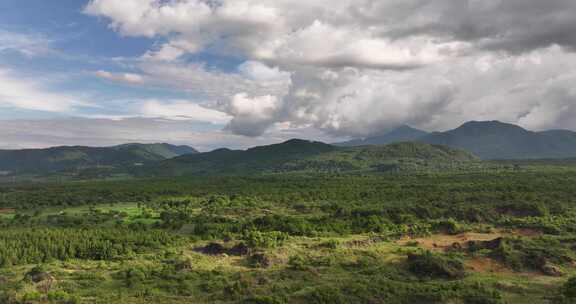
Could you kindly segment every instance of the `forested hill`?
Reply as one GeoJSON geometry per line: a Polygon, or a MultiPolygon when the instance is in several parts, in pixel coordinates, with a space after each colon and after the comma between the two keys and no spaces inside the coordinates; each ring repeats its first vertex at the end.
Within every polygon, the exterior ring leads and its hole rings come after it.
{"type": "Polygon", "coordinates": [[[479,122],[473,121],[465,124],[454,130],[438,133],[433,133],[418,140],[420,141],[433,144],[444,145],[467,150],[472,152],[484,159],[533,159],[556,158],[571,158],[576,157],[576,132],[564,130],[555,130],[540,132],[533,132],[512,124],[508,124],[496,121],[483,121],[479,122]]]}
{"type": "Polygon", "coordinates": [[[356,139],[348,141],[334,144],[337,146],[348,147],[362,146],[369,145],[382,145],[400,142],[404,142],[415,141],[429,134],[427,132],[417,129],[405,125],[397,128],[391,131],[381,135],[373,136],[360,139],[356,139]]]}
{"type": "Polygon", "coordinates": [[[43,173],[67,170],[75,170],[96,167],[117,167],[143,164],[165,160],[174,157],[198,152],[194,149],[186,146],[176,146],[168,144],[127,144],[113,147],[84,147],[80,146],[58,147],[43,149],[9,150],[0,150],[0,171],[4,171],[20,173],[43,173]]]}
{"type": "Polygon", "coordinates": [[[428,133],[406,126],[401,127],[383,135],[353,140],[335,145],[342,146],[382,145],[396,142],[415,141],[432,144],[447,146],[472,152],[483,159],[559,159],[576,157],[576,132],[565,130],[553,130],[538,132],[528,130],[516,125],[494,121],[470,121],[455,129],[443,132],[428,133]]]}
{"type": "Polygon", "coordinates": [[[286,163],[308,158],[337,150],[337,147],[323,143],[294,139],[283,143],[265,146],[256,147],[243,151],[239,150],[219,149],[211,152],[192,155],[187,155],[171,159],[163,162],[153,168],[154,172],[163,175],[200,174],[235,174],[256,173],[268,171],[272,170],[286,163]]]}
{"type": "Polygon", "coordinates": [[[478,158],[467,152],[446,147],[419,143],[398,143],[385,146],[339,147],[322,143],[295,139],[280,144],[258,147],[243,151],[237,150],[221,149],[206,153],[187,155],[164,161],[155,166],[146,168],[148,175],[155,175],[244,174],[280,172],[340,172],[363,171],[381,171],[447,167],[462,164],[478,163],[478,158]]]}
{"type": "Polygon", "coordinates": [[[148,144],[134,143],[130,143],[111,147],[112,148],[119,151],[130,152],[140,156],[146,159],[155,160],[163,160],[172,158],[184,155],[200,153],[197,150],[189,146],[183,145],[173,145],[164,143],[148,144]]]}

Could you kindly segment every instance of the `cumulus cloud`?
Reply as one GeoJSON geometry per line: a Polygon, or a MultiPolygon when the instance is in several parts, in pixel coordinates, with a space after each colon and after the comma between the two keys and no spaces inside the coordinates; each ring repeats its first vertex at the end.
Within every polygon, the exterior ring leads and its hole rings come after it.
{"type": "Polygon", "coordinates": [[[279,99],[275,96],[268,95],[264,96],[249,97],[246,93],[241,93],[232,97],[231,101],[227,105],[225,109],[233,118],[228,127],[228,129],[237,134],[249,136],[257,136],[263,134],[266,129],[275,122],[276,116],[280,106],[279,99]]]}
{"type": "Polygon", "coordinates": [[[576,2],[569,0],[316,0],[303,1],[283,0],[123,0],[92,0],[85,9],[85,13],[106,18],[111,28],[123,35],[157,38],[162,44],[143,55],[139,68],[148,81],[196,93],[216,101],[215,108],[232,117],[227,129],[241,135],[257,136],[282,124],[316,128],[333,134],[356,136],[374,134],[401,124],[431,129],[446,129],[471,119],[497,119],[533,128],[575,127],[566,116],[574,111],[576,96],[572,89],[576,42],[576,2]],[[200,63],[184,63],[183,55],[217,51],[218,55],[246,59],[236,72],[224,72],[210,69],[200,63]]]}
{"type": "Polygon", "coordinates": [[[356,1],[346,0],[336,3],[320,0],[297,3],[285,0],[275,1],[262,0],[218,1],[189,0],[168,2],[158,1],[124,1],[120,4],[111,0],[94,0],[86,7],[85,12],[94,15],[108,17],[111,21],[111,27],[125,35],[154,37],[163,36],[173,37],[157,50],[147,53],[144,57],[174,60],[186,53],[194,53],[218,43],[222,51],[232,54],[241,54],[249,58],[274,64],[310,64],[324,66],[337,66],[358,65],[370,67],[399,69],[410,68],[441,59],[451,50],[456,51],[463,47],[460,43],[434,41],[432,37],[412,37],[406,40],[397,40],[392,37],[378,37],[376,32],[370,28],[361,27],[353,14],[356,1]]]}
{"type": "Polygon", "coordinates": [[[569,0],[552,0],[544,2],[537,0],[426,0],[388,0],[384,1],[364,0],[352,9],[356,18],[366,27],[373,27],[383,37],[394,37],[398,39],[409,37],[426,35],[441,40],[470,42],[476,48],[516,53],[527,52],[540,48],[545,48],[555,44],[573,49],[576,44],[576,36],[571,29],[576,25],[576,21],[571,17],[576,10],[576,3],[569,0]]]}

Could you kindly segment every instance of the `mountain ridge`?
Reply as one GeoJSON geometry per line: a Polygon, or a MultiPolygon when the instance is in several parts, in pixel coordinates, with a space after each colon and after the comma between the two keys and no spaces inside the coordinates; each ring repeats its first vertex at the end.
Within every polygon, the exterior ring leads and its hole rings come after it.
{"type": "Polygon", "coordinates": [[[414,141],[421,137],[429,134],[429,133],[419,129],[413,128],[407,125],[403,125],[381,135],[373,136],[360,139],[355,139],[344,142],[337,143],[333,144],[337,146],[349,147],[354,146],[373,145],[377,145],[388,144],[396,142],[405,142],[414,141]]]}
{"type": "Polygon", "coordinates": [[[341,147],[324,143],[297,139],[281,143],[242,150],[219,149],[211,152],[182,156],[163,161],[149,168],[143,168],[145,175],[211,175],[224,174],[236,175],[260,173],[302,172],[339,172],[405,170],[413,168],[429,168],[479,162],[477,157],[465,151],[430,144],[411,142],[397,143],[384,146],[341,147]]]}
{"type": "MultiPolygon", "coordinates": [[[[454,129],[442,132],[434,132],[409,140],[431,144],[447,146],[468,151],[486,160],[497,159],[551,159],[572,158],[576,157],[576,132],[565,130],[530,131],[517,125],[494,120],[492,121],[469,121],[454,129]]],[[[390,144],[385,140],[378,140],[382,137],[377,136],[357,141],[348,141],[355,146],[370,144],[390,144]]],[[[395,129],[389,133],[395,133],[395,129]]]]}
{"type": "Polygon", "coordinates": [[[516,125],[497,121],[470,121],[455,129],[444,132],[435,132],[417,140],[431,144],[444,145],[469,151],[484,159],[528,159],[565,158],[576,157],[576,133],[568,130],[554,130],[537,132],[528,130],[516,125]]]}
{"type": "Polygon", "coordinates": [[[42,149],[0,150],[0,171],[22,173],[40,173],[95,167],[111,167],[128,166],[143,163],[155,162],[182,155],[182,153],[198,153],[194,148],[167,144],[137,144],[133,143],[109,147],[65,146],[53,147],[42,149]]]}

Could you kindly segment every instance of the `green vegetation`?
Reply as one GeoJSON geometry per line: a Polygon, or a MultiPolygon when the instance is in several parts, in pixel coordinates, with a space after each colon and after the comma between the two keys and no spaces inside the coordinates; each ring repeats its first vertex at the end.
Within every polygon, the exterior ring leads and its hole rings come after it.
{"type": "Polygon", "coordinates": [[[72,174],[83,174],[87,177],[96,177],[116,169],[133,166],[137,164],[145,164],[164,160],[187,154],[198,153],[195,149],[185,146],[175,146],[167,144],[127,144],[118,146],[99,148],[77,146],[73,147],[58,147],[46,149],[12,150],[0,150],[0,171],[20,174],[25,173],[48,174],[58,170],[72,174]]]}
{"type": "Polygon", "coordinates": [[[353,147],[357,146],[378,145],[385,145],[393,143],[404,142],[409,142],[416,141],[421,138],[429,134],[427,132],[413,128],[409,126],[404,125],[390,131],[384,134],[366,138],[353,140],[335,144],[338,146],[344,146],[353,147]]]}
{"type": "MultiPolygon", "coordinates": [[[[484,170],[440,170],[345,174],[335,173],[317,174],[275,173],[266,175],[189,177],[139,180],[0,185],[0,303],[400,303],[570,303],[575,299],[576,250],[576,170],[569,166],[546,166],[525,164],[519,169],[484,170]]],[[[455,158],[476,163],[474,158],[458,151],[401,144],[382,149],[366,148],[355,149],[354,156],[365,155],[366,159],[402,156],[411,151],[422,159],[439,162],[455,158]]],[[[311,158],[344,158],[348,149],[318,153],[311,158]]]]}
{"type": "Polygon", "coordinates": [[[337,145],[346,146],[381,145],[397,142],[415,141],[437,145],[442,145],[471,152],[483,159],[559,159],[576,157],[576,132],[565,130],[554,130],[539,132],[535,132],[524,129],[516,125],[504,123],[497,121],[470,121],[453,130],[429,133],[406,126],[401,127],[383,135],[345,142],[337,145]]]}
{"type": "Polygon", "coordinates": [[[147,175],[154,174],[168,176],[197,174],[208,175],[224,174],[233,175],[242,175],[258,173],[273,173],[306,172],[321,173],[364,172],[403,172],[453,170],[480,169],[485,168],[476,157],[464,151],[444,147],[418,143],[398,143],[385,146],[339,147],[328,145],[323,143],[298,140],[292,140],[281,144],[259,147],[243,151],[235,151],[223,149],[207,153],[192,155],[187,155],[162,162],[154,167],[143,168],[138,174],[147,175]]]}

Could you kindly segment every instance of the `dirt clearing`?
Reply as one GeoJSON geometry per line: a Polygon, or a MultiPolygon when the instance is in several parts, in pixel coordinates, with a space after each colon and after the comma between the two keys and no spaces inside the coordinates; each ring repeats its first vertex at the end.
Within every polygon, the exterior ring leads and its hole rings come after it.
{"type": "Polygon", "coordinates": [[[419,238],[404,238],[398,241],[398,244],[406,246],[413,243],[419,247],[433,251],[444,251],[455,247],[466,248],[468,241],[492,241],[504,237],[516,236],[529,237],[535,237],[541,235],[540,232],[530,229],[519,229],[510,231],[504,230],[499,230],[489,233],[475,233],[473,232],[454,235],[438,234],[427,237],[419,238]]]}

